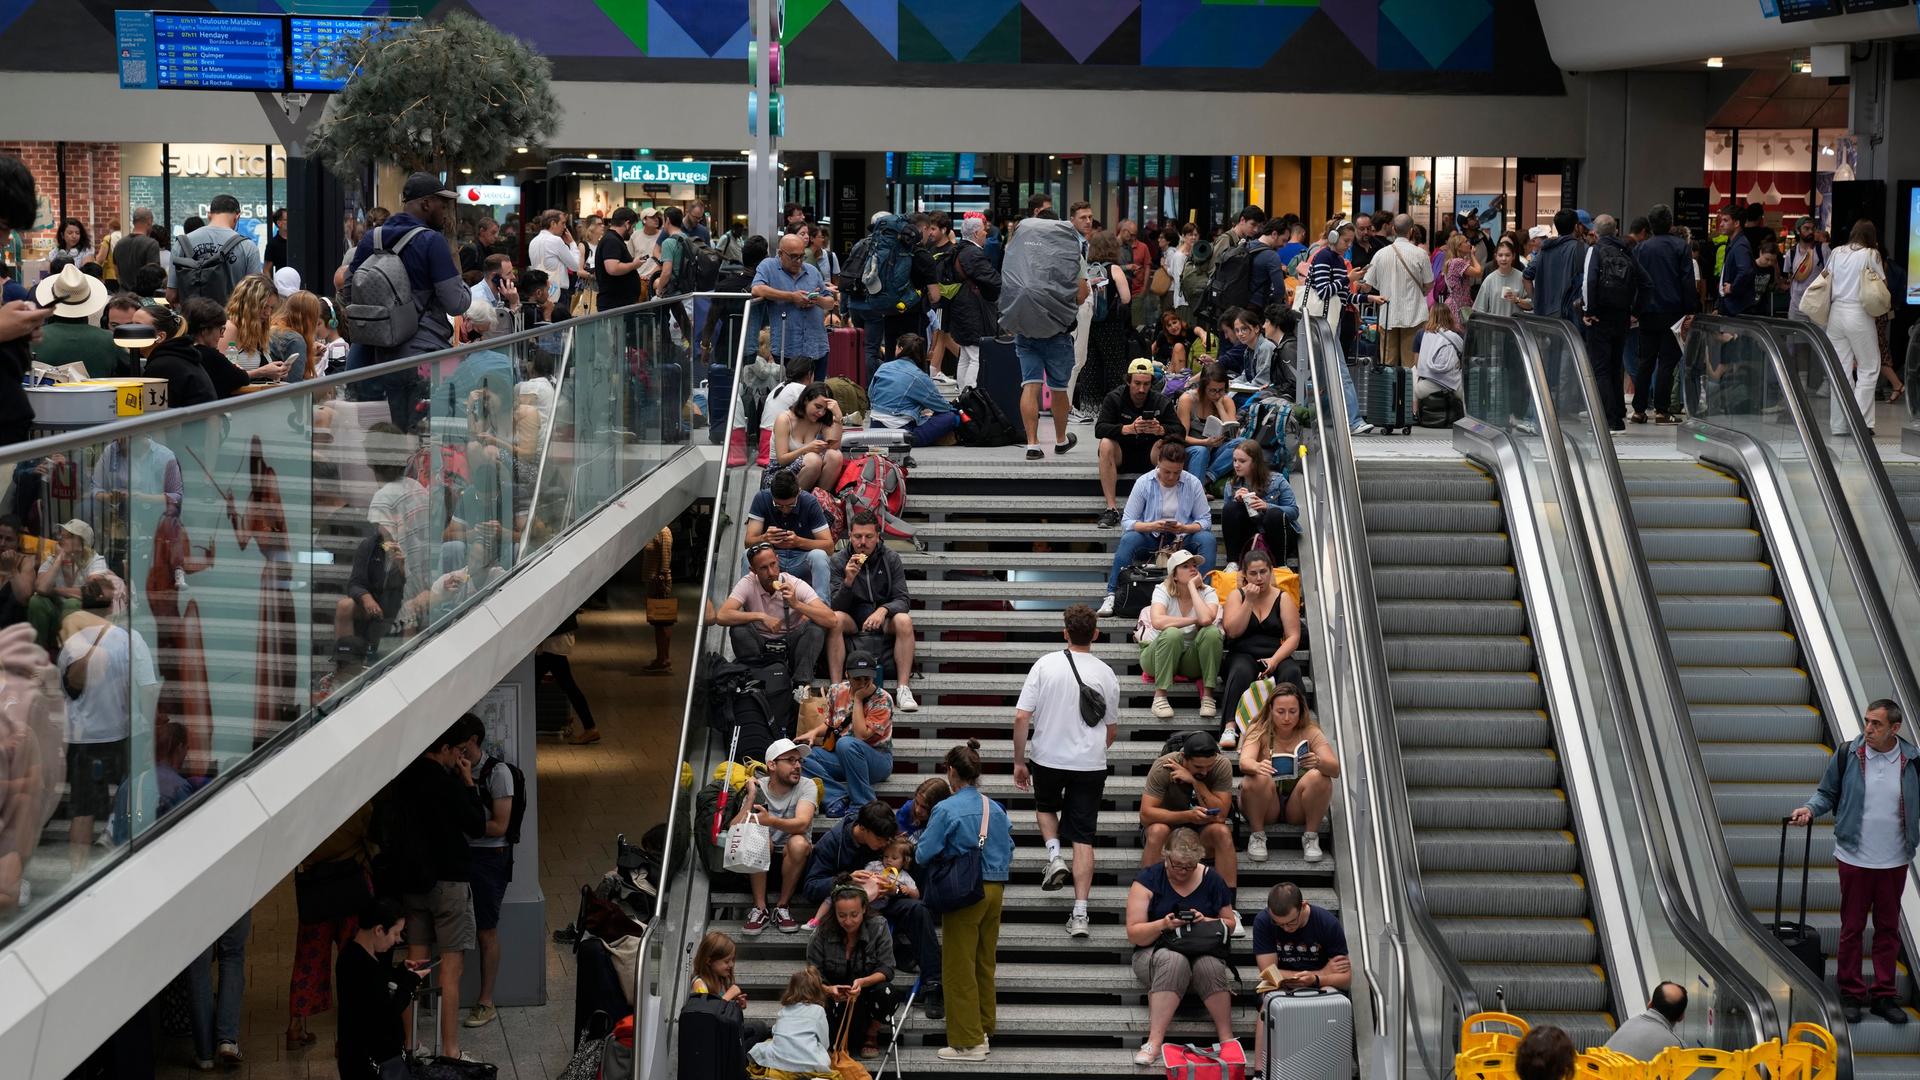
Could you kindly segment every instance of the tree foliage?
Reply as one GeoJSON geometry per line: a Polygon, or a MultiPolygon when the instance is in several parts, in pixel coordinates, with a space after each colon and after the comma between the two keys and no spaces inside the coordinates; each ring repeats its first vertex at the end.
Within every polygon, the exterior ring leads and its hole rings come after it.
{"type": "Polygon", "coordinates": [[[551,90],[551,62],[522,41],[464,13],[450,12],[442,21],[375,25],[362,35],[332,47],[323,60],[337,74],[351,73],[315,130],[309,149],[339,175],[350,179],[369,162],[391,162],[404,169],[444,174],[463,166],[485,173],[496,170],[518,146],[542,145],[557,131],[559,108],[551,90]]]}

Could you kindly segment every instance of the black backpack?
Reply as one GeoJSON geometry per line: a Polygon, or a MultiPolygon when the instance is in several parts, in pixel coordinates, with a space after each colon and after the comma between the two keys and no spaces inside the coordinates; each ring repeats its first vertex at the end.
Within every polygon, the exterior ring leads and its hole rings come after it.
{"type": "Polygon", "coordinates": [[[1629,254],[1622,248],[1605,242],[1596,244],[1593,254],[1594,262],[1590,301],[1592,311],[1625,313],[1631,310],[1637,294],[1637,267],[1629,254]]]}
{"type": "Polygon", "coordinates": [[[187,234],[183,234],[175,240],[172,264],[181,305],[191,298],[204,297],[225,305],[234,289],[233,273],[227,261],[247,238],[242,234],[237,233],[221,245],[215,253],[204,260],[194,258],[187,234]]]}
{"type": "Polygon", "coordinates": [[[706,242],[688,233],[683,232],[677,237],[680,242],[680,256],[675,267],[672,293],[676,295],[716,290],[723,261],[719,252],[706,242]]]}
{"type": "Polygon", "coordinates": [[[841,304],[844,310],[851,302],[866,300],[867,291],[862,278],[862,269],[866,262],[872,236],[867,236],[857,241],[841,264],[841,270],[836,282],[841,295],[841,304]]]}
{"type": "Polygon", "coordinates": [[[1208,284],[1206,294],[1195,317],[1209,322],[1249,305],[1252,296],[1253,254],[1246,244],[1241,244],[1219,255],[1208,284]]]}
{"type": "Polygon", "coordinates": [[[963,390],[957,402],[961,422],[956,431],[956,438],[961,445],[976,447],[998,447],[1018,445],[1021,441],[1021,435],[995,401],[976,386],[963,390]]]}
{"type": "Polygon", "coordinates": [[[504,766],[508,771],[512,781],[513,790],[511,810],[504,838],[509,846],[517,845],[520,841],[522,824],[527,806],[527,797],[524,773],[513,763],[489,756],[483,763],[479,778],[479,784],[484,792],[495,766],[504,766]]]}

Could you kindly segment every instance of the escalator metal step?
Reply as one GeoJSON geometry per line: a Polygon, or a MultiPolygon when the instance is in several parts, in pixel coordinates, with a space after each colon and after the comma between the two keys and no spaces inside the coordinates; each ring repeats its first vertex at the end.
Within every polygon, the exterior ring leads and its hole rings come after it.
{"type": "Polygon", "coordinates": [[[1744,631],[1673,631],[1669,635],[1674,661],[1680,667],[1736,666],[1788,668],[1796,666],[1800,659],[1798,641],[1790,632],[1774,630],[1744,631]]]}
{"type": "Polygon", "coordinates": [[[1699,749],[1707,775],[1717,785],[1723,783],[1776,783],[1800,786],[1806,794],[1819,784],[1832,753],[1820,743],[1702,743],[1699,749]]]}
{"type": "Polygon", "coordinates": [[[1529,631],[1525,608],[1516,598],[1482,601],[1458,600],[1439,606],[1428,600],[1393,599],[1381,597],[1377,607],[1382,633],[1390,644],[1396,636],[1409,634],[1498,635],[1524,635],[1529,631]]]}
{"type": "Polygon", "coordinates": [[[1669,528],[1698,529],[1752,529],[1751,505],[1742,497],[1674,496],[1636,496],[1632,498],[1635,524],[1642,530],[1669,528]]]}
{"type": "MultiPolygon", "coordinates": [[[[1598,965],[1568,965],[1505,963],[1476,963],[1466,965],[1468,975],[1484,1004],[1497,1001],[1496,988],[1503,988],[1509,1011],[1523,1015],[1534,1010],[1557,1010],[1602,1012],[1610,1007],[1611,994],[1605,972],[1598,965]]],[[[1588,1045],[1576,1037],[1576,1045],[1588,1045]]]]}
{"type": "Polygon", "coordinates": [[[1441,918],[1436,920],[1439,929],[1457,958],[1464,963],[1590,964],[1598,958],[1598,937],[1593,923],[1584,917],[1555,918],[1537,917],[1499,917],[1441,918]]]}
{"type": "Polygon", "coordinates": [[[1806,672],[1798,668],[1732,667],[1680,667],[1678,671],[1683,693],[1689,703],[1745,705],[1769,705],[1802,703],[1809,700],[1810,682],[1806,672]]]}
{"type": "Polygon", "coordinates": [[[1393,532],[1373,535],[1368,540],[1369,555],[1376,571],[1387,565],[1445,563],[1451,565],[1507,566],[1511,560],[1511,548],[1508,538],[1502,533],[1461,533],[1393,532]]]}
{"type": "Polygon", "coordinates": [[[1819,711],[1809,703],[1778,704],[1691,704],[1688,708],[1695,736],[1699,742],[1782,742],[1795,741],[1818,743],[1825,735],[1825,724],[1819,711]]]}
{"type": "Polygon", "coordinates": [[[1467,784],[1496,788],[1554,788],[1560,783],[1560,767],[1557,754],[1545,748],[1521,749],[1489,749],[1476,746],[1447,748],[1402,748],[1403,769],[1408,785],[1416,788],[1467,784]]]}
{"type": "Polygon", "coordinates": [[[1759,562],[1649,561],[1648,570],[1654,590],[1662,594],[1684,592],[1693,594],[1750,596],[1771,594],[1776,585],[1772,566],[1759,562]]]}
{"type": "Polygon", "coordinates": [[[1445,635],[1397,635],[1384,641],[1385,657],[1389,668],[1419,667],[1430,670],[1479,671],[1523,673],[1534,670],[1536,661],[1532,641],[1524,636],[1490,635],[1480,637],[1449,634],[1445,635]]]}
{"type": "Polygon", "coordinates": [[[1430,708],[1463,708],[1477,705],[1500,709],[1542,708],[1545,704],[1544,693],[1537,675],[1530,673],[1402,670],[1392,672],[1390,679],[1391,695],[1395,707],[1430,708]]]}
{"type": "MultiPolygon", "coordinates": [[[[1574,918],[1585,916],[1588,903],[1584,878],[1576,874],[1551,872],[1426,872],[1423,865],[1422,881],[1432,913],[1438,916],[1478,917],[1518,917],[1543,916],[1574,918]]],[[[1496,847],[1484,850],[1490,871],[1495,856],[1506,854],[1496,847]]]]}
{"type": "Polygon", "coordinates": [[[1373,579],[1376,596],[1394,599],[1458,600],[1508,600],[1518,597],[1518,579],[1511,566],[1504,565],[1491,567],[1443,565],[1387,565],[1374,567],[1373,579]]]}
{"type": "Polygon", "coordinates": [[[1662,593],[1657,598],[1663,621],[1669,631],[1686,630],[1787,630],[1789,618],[1783,602],[1773,595],[1701,595],[1690,592],[1662,593]]]}
{"type": "Polygon", "coordinates": [[[1415,828],[1482,828],[1490,820],[1497,820],[1503,828],[1565,830],[1570,824],[1569,804],[1561,791],[1536,789],[1423,788],[1409,790],[1407,795],[1415,828]]]}
{"type": "Polygon", "coordinates": [[[1475,746],[1516,748],[1547,746],[1553,741],[1551,722],[1543,711],[1531,709],[1509,710],[1437,709],[1396,708],[1394,718],[1402,748],[1459,746],[1463,732],[1470,729],[1475,746]]]}
{"type": "Polygon", "coordinates": [[[1663,528],[1639,530],[1643,556],[1650,560],[1688,560],[1703,552],[1712,552],[1716,557],[1731,560],[1762,560],[1766,549],[1763,537],[1756,529],[1709,529],[1663,528]]]}
{"type": "MultiPolygon", "coordinates": [[[[1470,873],[1465,880],[1480,881],[1479,874],[1493,869],[1505,873],[1524,873],[1574,875],[1581,870],[1580,850],[1571,833],[1555,829],[1523,830],[1503,827],[1454,829],[1430,828],[1418,830],[1414,841],[1429,894],[1449,870],[1470,873]]],[[[1585,910],[1584,885],[1576,878],[1566,884],[1581,895],[1577,912],[1585,910]]]]}

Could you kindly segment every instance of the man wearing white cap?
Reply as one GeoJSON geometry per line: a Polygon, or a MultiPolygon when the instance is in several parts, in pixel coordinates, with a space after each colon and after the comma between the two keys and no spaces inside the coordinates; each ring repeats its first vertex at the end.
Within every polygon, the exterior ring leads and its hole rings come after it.
{"type": "Polygon", "coordinates": [[[1536,225],[1529,229],[1524,253],[1521,260],[1521,264],[1523,268],[1531,263],[1540,247],[1551,234],[1551,229],[1544,225],[1536,225]]]}
{"type": "Polygon", "coordinates": [[[40,305],[52,307],[52,314],[44,326],[42,341],[35,347],[36,360],[54,366],[82,363],[91,378],[131,376],[134,372],[128,350],[115,346],[112,334],[96,325],[97,317],[108,301],[108,291],[104,282],[81,271],[78,266],[69,263],[57,274],[43,278],[34,292],[40,305]]]}
{"type": "Polygon", "coordinates": [[[35,594],[29,602],[28,616],[41,645],[51,650],[56,644],[57,630],[63,619],[80,608],[81,587],[89,577],[110,572],[105,559],[93,549],[94,531],[90,523],[76,518],[58,526],[56,545],[42,561],[35,582],[35,594]]]}
{"type": "Polygon", "coordinates": [[[801,880],[812,846],[809,835],[817,807],[816,782],[801,775],[808,747],[784,738],[771,743],[766,751],[767,777],[749,779],[741,796],[740,808],[730,824],[740,824],[750,819],[768,829],[773,850],[782,862],[782,878],[777,900],[770,908],[767,897],[767,872],[749,874],[754,906],[743,925],[743,933],[752,937],[762,933],[771,920],[781,933],[795,933],[800,926],[787,907],[801,880]]]}

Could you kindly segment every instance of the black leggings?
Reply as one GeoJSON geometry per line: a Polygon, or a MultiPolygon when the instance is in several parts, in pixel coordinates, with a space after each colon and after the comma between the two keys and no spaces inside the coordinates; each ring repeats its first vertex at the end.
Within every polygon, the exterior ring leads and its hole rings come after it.
{"type": "Polygon", "coordinates": [[[1286,562],[1293,540],[1293,528],[1279,508],[1271,505],[1256,518],[1239,498],[1228,498],[1223,511],[1224,547],[1220,553],[1219,563],[1242,561],[1257,532],[1264,537],[1272,559],[1280,565],[1286,562]]]}
{"type": "Polygon", "coordinates": [[[593,731],[595,724],[587,698],[574,677],[567,657],[556,653],[538,652],[535,656],[536,681],[549,673],[553,675],[570,702],[584,729],[593,731]]]}
{"type": "MultiPolygon", "coordinates": [[[[1242,695],[1259,677],[1259,664],[1271,653],[1263,652],[1258,655],[1229,651],[1222,662],[1220,710],[1229,719],[1233,716],[1242,695]]],[[[1300,683],[1302,675],[1300,665],[1290,656],[1281,661],[1275,676],[1280,681],[1300,683]]]]}

